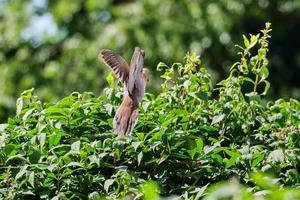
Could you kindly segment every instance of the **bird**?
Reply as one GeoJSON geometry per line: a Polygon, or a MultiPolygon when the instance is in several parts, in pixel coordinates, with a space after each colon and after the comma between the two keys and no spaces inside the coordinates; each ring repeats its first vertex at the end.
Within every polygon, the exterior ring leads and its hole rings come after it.
{"type": "Polygon", "coordinates": [[[137,122],[139,111],[139,106],[145,94],[146,86],[149,80],[149,70],[146,68],[144,68],[144,62],[145,52],[139,47],[135,47],[135,49],[131,59],[130,66],[127,63],[120,55],[115,53],[110,50],[106,49],[101,50],[99,56],[106,65],[111,68],[114,74],[122,83],[124,92],[123,96],[123,100],[114,117],[113,124],[114,129],[116,133],[120,136],[126,136],[130,134],[133,130],[137,122]]]}

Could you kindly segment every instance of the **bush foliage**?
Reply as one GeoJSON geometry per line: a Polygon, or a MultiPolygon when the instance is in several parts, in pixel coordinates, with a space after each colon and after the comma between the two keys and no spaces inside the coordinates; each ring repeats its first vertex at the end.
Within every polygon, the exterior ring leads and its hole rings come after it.
{"type": "MultiPolygon", "coordinates": [[[[93,91],[98,97],[106,84],[104,77],[108,70],[95,58],[100,49],[107,48],[123,54],[125,58],[129,59],[135,46],[142,46],[146,53],[146,65],[153,73],[157,75],[155,68],[158,61],[169,63],[180,61],[187,51],[195,52],[201,56],[201,60],[208,68],[215,82],[224,79],[233,60],[237,59],[235,49],[231,47],[236,43],[241,43],[241,33],[254,32],[268,20],[272,22],[274,31],[270,55],[272,69],[270,79],[272,87],[268,97],[273,99],[284,95],[289,97],[300,98],[299,86],[300,66],[299,58],[300,34],[300,3],[296,0],[200,0],[196,1],[184,0],[98,0],[0,0],[0,122],[4,123],[9,116],[13,116],[15,109],[15,102],[22,92],[31,88],[35,88],[35,93],[43,101],[57,101],[73,92],[93,91]]],[[[153,92],[160,90],[159,76],[152,76],[153,83],[147,90],[153,92]]]]}
{"type": "MultiPolygon", "coordinates": [[[[286,196],[299,197],[299,190],[289,188],[298,187],[300,182],[299,167],[299,133],[300,103],[295,99],[266,102],[262,98],[267,92],[270,85],[267,79],[269,73],[267,56],[270,25],[268,22],[265,28],[258,35],[243,36],[244,45],[239,46],[240,60],[232,66],[229,76],[214,87],[211,76],[203,66],[198,56],[194,53],[186,55],[184,64],[176,63],[170,66],[160,62],[157,68],[162,74],[162,91],[158,96],[148,93],[142,102],[139,121],[132,135],[128,137],[117,137],[112,130],[112,119],[122,99],[122,92],[119,86],[106,88],[101,96],[96,97],[91,93],[82,93],[75,92],[56,103],[43,103],[34,93],[33,89],[25,91],[17,101],[16,116],[9,119],[7,124],[2,124],[0,142],[0,197],[8,199],[24,199],[28,198],[47,199],[100,199],[105,196],[109,199],[130,198],[158,199],[157,190],[161,196],[171,196],[186,199],[198,199],[204,197],[208,199],[217,199],[226,197],[252,199],[258,197],[270,199],[282,199],[286,196]],[[210,186],[215,183],[233,178],[228,184],[210,186]],[[273,178],[257,173],[250,172],[261,172],[272,174],[273,178]]],[[[110,75],[107,79],[111,86],[116,85],[110,75]]]]}

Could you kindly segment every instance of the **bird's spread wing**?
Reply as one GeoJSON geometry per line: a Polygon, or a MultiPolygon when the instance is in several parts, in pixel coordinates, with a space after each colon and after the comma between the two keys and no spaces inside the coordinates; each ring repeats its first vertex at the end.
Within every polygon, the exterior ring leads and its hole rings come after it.
{"type": "Polygon", "coordinates": [[[124,83],[126,87],[127,86],[129,77],[129,67],[127,63],[121,56],[117,54],[112,52],[113,51],[107,50],[106,49],[101,51],[99,56],[101,57],[104,63],[112,69],[115,75],[118,79],[122,81],[123,85],[124,83]]]}

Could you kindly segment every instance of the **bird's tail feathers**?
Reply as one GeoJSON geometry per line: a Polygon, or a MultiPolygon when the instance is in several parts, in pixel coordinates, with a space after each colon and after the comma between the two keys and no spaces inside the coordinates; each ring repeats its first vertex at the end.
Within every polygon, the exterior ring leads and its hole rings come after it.
{"type": "Polygon", "coordinates": [[[138,117],[138,109],[123,108],[123,109],[120,108],[117,112],[114,118],[114,128],[116,133],[121,136],[125,136],[129,135],[132,131],[137,121],[138,117]]]}

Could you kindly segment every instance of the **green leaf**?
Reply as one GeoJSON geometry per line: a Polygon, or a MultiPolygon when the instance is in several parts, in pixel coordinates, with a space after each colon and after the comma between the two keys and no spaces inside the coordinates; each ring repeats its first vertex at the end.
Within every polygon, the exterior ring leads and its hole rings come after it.
{"type": "Polygon", "coordinates": [[[191,81],[190,80],[186,80],[185,82],[184,80],[183,87],[186,89],[188,89],[191,84],[191,81]]]}
{"type": "Polygon", "coordinates": [[[137,151],[137,149],[142,142],[132,142],[132,145],[135,151],[137,151]]]}
{"type": "Polygon", "coordinates": [[[225,115],[226,114],[221,114],[214,116],[212,120],[212,124],[211,122],[212,125],[220,122],[224,119],[225,115]]]}
{"type": "Polygon", "coordinates": [[[34,188],[35,187],[34,184],[34,179],[35,173],[32,171],[29,176],[28,179],[29,184],[34,188]]]}
{"type": "Polygon", "coordinates": [[[157,66],[157,71],[164,71],[169,68],[169,66],[162,62],[159,62],[157,66]]]}
{"type": "Polygon", "coordinates": [[[43,148],[44,144],[45,146],[46,138],[46,133],[40,133],[38,136],[38,140],[40,144],[40,148],[43,148]]]}
{"type": "Polygon", "coordinates": [[[22,161],[28,164],[30,164],[30,162],[26,159],[24,155],[20,154],[15,155],[11,156],[6,160],[7,165],[10,161],[11,162],[15,161],[15,163],[18,159],[18,161],[22,161]]]}
{"type": "Polygon", "coordinates": [[[143,200],[159,200],[159,196],[157,190],[158,192],[158,187],[156,183],[157,182],[151,181],[149,181],[147,182],[141,186],[141,191],[143,192],[144,196],[143,200]]]}
{"type": "Polygon", "coordinates": [[[143,152],[140,152],[138,155],[138,166],[139,166],[143,157],[143,152]]]}
{"type": "Polygon", "coordinates": [[[26,121],[29,117],[35,110],[36,109],[28,109],[30,110],[26,111],[22,118],[23,121],[26,121]]]}
{"type": "Polygon", "coordinates": [[[110,87],[113,88],[114,88],[115,84],[114,83],[114,76],[112,72],[111,72],[106,76],[106,80],[110,87]]]}
{"type": "Polygon", "coordinates": [[[256,67],[258,60],[258,56],[256,55],[252,57],[251,56],[250,63],[253,67],[256,67]]]}
{"type": "Polygon", "coordinates": [[[75,153],[79,153],[80,151],[80,140],[75,142],[71,145],[71,150],[75,153]]]}
{"type": "Polygon", "coordinates": [[[160,77],[167,80],[171,80],[174,76],[174,71],[172,70],[168,70],[170,71],[167,71],[162,75],[160,77]]]}
{"type": "Polygon", "coordinates": [[[89,194],[88,197],[89,200],[105,200],[105,197],[101,196],[98,192],[93,192],[89,194]]]}
{"type": "Polygon", "coordinates": [[[17,180],[23,176],[27,171],[28,166],[26,163],[25,165],[21,167],[18,173],[16,174],[15,179],[16,180],[17,180]]]}
{"type": "Polygon", "coordinates": [[[260,35],[261,34],[253,35],[250,34],[250,44],[249,49],[255,46],[257,42],[260,35]]]}
{"type": "Polygon", "coordinates": [[[226,168],[230,168],[230,167],[234,166],[237,160],[240,156],[240,153],[233,150],[225,150],[225,151],[230,157],[230,159],[225,158],[224,161],[225,165],[226,163],[226,168]]]}
{"type": "Polygon", "coordinates": [[[271,162],[278,162],[283,163],[285,158],[284,154],[282,150],[275,150],[271,152],[268,157],[267,160],[271,162]]]}
{"type": "Polygon", "coordinates": [[[267,52],[266,49],[262,48],[261,47],[258,51],[258,61],[262,61],[266,56],[267,52]]]}
{"type": "Polygon", "coordinates": [[[248,48],[250,44],[250,43],[246,36],[244,35],[243,34],[244,44],[246,48],[248,48]]]}
{"type": "Polygon", "coordinates": [[[201,153],[203,149],[203,140],[200,138],[199,138],[195,140],[195,144],[196,144],[193,149],[187,150],[187,151],[191,158],[192,159],[194,159],[195,154],[197,153],[201,153]]]}
{"type": "Polygon", "coordinates": [[[61,145],[55,146],[49,150],[52,151],[56,154],[61,156],[69,152],[71,148],[70,145],[66,144],[67,145],[63,144],[61,145]]]}
{"type": "Polygon", "coordinates": [[[197,146],[196,141],[192,139],[186,139],[185,142],[185,147],[189,150],[195,149],[197,146]]]}
{"type": "Polygon", "coordinates": [[[251,78],[242,76],[237,77],[239,78],[239,81],[243,83],[244,82],[249,82],[253,84],[254,84],[254,82],[251,78]]]}
{"type": "Polygon", "coordinates": [[[8,158],[9,157],[10,157],[14,155],[18,152],[18,147],[19,149],[18,145],[14,144],[7,144],[4,148],[4,152],[8,158]]]}
{"type": "Polygon", "coordinates": [[[106,181],[105,179],[104,185],[104,189],[106,192],[107,193],[108,193],[109,187],[114,183],[114,179],[107,179],[106,181]]]}
{"type": "Polygon", "coordinates": [[[197,195],[195,196],[195,200],[199,200],[200,198],[204,196],[204,192],[205,192],[210,183],[209,183],[204,186],[200,188],[196,188],[195,191],[196,193],[197,191],[197,195]]]}
{"type": "Polygon", "coordinates": [[[66,167],[72,167],[81,168],[85,168],[82,166],[83,165],[78,162],[71,162],[67,164],[66,167]]]}
{"type": "Polygon", "coordinates": [[[29,160],[31,164],[36,164],[38,163],[41,156],[41,154],[40,149],[34,148],[32,149],[32,153],[29,154],[29,160]]]}
{"type": "Polygon", "coordinates": [[[268,189],[273,190],[277,188],[279,188],[279,187],[276,183],[276,179],[275,181],[272,177],[265,175],[266,174],[255,172],[257,173],[251,173],[250,176],[252,180],[256,183],[256,185],[260,186],[263,189],[268,189]]]}
{"type": "Polygon", "coordinates": [[[17,99],[16,106],[16,115],[19,116],[23,107],[23,98],[21,97],[17,99]]]}
{"type": "Polygon", "coordinates": [[[267,67],[265,66],[263,66],[260,70],[260,75],[262,79],[266,79],[269,75],[269,71],[267,67]]]}
{"type": "Polygon", "coordinates": [[[0,132],[5,130],[7,128],[8,124],[0,124],[0,132]]]}
{"type": "Polygon", "coordinates": [[[53,119],[67,119],[68,115],[70,114],[70,110],[66,108],[63,108],[63,106],[67,106],[71,104],[73,102],[69,102],[65,100],[64,102],[60,102],[62,107],[53,106],[46,109],[46,114],[48,118],[53,119]]]}
{"type": "Polygon", "coordinates": [[[265,87],[263,93],[260,95],[266,95],[270,87],[270,83],[266,80],[263,80],[259,83],[264,83],[265,85],[265,87]]]}
{"type": "Polygon", "coordinates": [[[256,167],[260,162],[264,160],[264,155],[260,153],[257,153],[253,155],[253,158],[251,164],[252,167],[256,167]]]}
{"type": "Polygon", "coordinates": [[[59,132],[54,132],[53,134],[49,136],[49,148],[50,148],[58,144],[61,138],[62,134],[62,132],[58,131],[59,132]]]}
{"type": "Polygon", "coordinates": [[[29,196],[36,196],[32,191],[28,190],[27,191],[23,191],[19,193],[22,194],[28,197],[29,196]]]}

